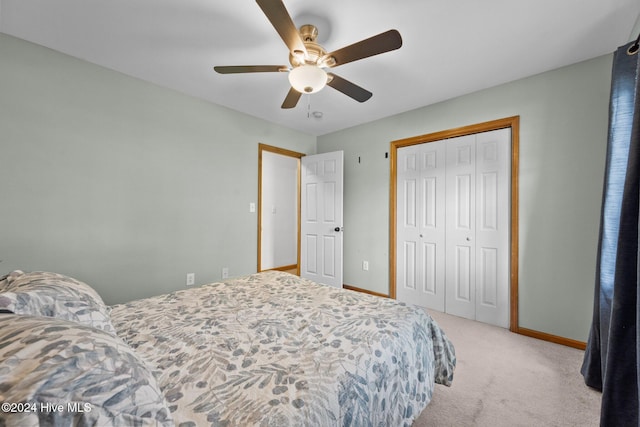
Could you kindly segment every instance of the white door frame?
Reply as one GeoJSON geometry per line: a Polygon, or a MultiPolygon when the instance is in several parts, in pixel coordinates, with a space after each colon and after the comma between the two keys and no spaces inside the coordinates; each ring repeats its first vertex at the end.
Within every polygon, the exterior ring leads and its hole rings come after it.
{"type": "Polygon", "coordinates": [[[510,252],[510,276],[509,329],[514,332],[519,332],[518,309],[518,268],[519,264],[518,251],[518,203],[519,145],[519,115],[506,118],[409,138],[391,142],[390,153],[390,231],[389,248],[390,258],[389,297],[396,299],[396,247],[397,239],[396,232],[397,220],[396,216],[397,190],[397,152],[398,148],[450,138],[506,128],[511,128],[511,199],[510,252]]]}

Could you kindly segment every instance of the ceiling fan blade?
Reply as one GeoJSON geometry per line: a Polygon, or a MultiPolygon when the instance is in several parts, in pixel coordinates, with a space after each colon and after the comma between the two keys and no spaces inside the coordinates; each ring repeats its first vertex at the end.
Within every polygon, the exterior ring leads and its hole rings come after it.
{"type": "Polygon", "coordinates": [[[326,84],[361,103],[366,101],[371,98],[373,94],[365,89],[347,80],[332,73],[327,73],[330,78],[326,84]]]}
{"type": "Polygon", "coordinates": [[[281,72],[288,71],[288,67],[279,65],[255,65],[253,66],[215,66],[214,69],[217,72],[221,74],[245,73],[268,72],[281,72]]]}
{"type": "Polygon", "coordinates": [[[402,39],[400,33],[396,30],[390,30],[385,32],[345,47],[329,53],[326,56],[326,58],[333,58],[334,61],[326,62],[328,66],[333,67],[341,65],[361,59],[376,55],[397,49],[402,46],[402,39]]]}
{"type": "Polygon", "coordinates": [[[291,87],[281,107],[283,109],[287,109],[294,108],[297,104],[302,94],[291,87]]]}
{"type": "Polygon", "coordinates": [[[256,0],[256,1],[280,36],[289,49],[291,53],[307,56],[307,51],[302,39],[286,8],[281,0],[256,0]]]}

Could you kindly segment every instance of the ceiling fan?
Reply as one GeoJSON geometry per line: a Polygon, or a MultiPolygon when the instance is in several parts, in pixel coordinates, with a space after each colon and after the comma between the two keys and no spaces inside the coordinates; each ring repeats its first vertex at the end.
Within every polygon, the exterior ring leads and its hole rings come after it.
{"type": "Polygon", "coordinates": [[[215,66],[214,71],[223,74],[269,72],[288,72],[291,88],[286,96],[281,108],[286,109],[295,107],[303,93],[315,93],[327,85],[360,102],[364,102],[371,98],[372,93],[361,87],[337,75],[326,70],[351,62],[397,49],[402,46],[402,38],[397,30],[390,30],[369,38],[334,51],[327,53],[323,47],[316,42],[318,31],[314,25],[302,25],[298,31],[282,1],[283,0],[255,0],[258,4],[289,49],[289,62],[292,66],[282,65],[224,66],[215,66]]]}

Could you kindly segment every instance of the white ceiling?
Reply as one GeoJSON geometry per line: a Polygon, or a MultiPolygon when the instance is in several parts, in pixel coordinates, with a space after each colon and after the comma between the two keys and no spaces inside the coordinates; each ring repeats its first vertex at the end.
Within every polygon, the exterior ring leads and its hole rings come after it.
{"type": "Polygon", "coordinates": [[[313,135],[321,135],[609,53],[629,40],[634,24],[640,13],[640,0],[284,0],[285,4],[296,25],[310,23],[320,27],[319,41],[329,52],[390,29],[396,29],[402,34],[403,46],[398,50],[337,67],[331,71],[373,92],[373,98],[362,104],[329,87],[316,94],[303,96],[295,109],[283,111],[280,107],[289,88],[285,73],[220,75],[213,71],[213,65],[288,65],[288,49],[254,0],[0,0],[0,31],[129,75],[313,135]],[[308,114],[314,111],[323,112],[320,120],[308,114]]]}

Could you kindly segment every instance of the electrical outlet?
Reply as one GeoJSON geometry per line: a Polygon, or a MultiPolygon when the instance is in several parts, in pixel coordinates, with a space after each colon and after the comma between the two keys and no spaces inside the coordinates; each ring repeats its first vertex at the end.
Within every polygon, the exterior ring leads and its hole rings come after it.
{"type": "Polygon", "coordinates": [[[229,271],[228,267],[223,267],[222,270],[222,278],[225,279],[229,277],[229,271]]]}
{"type": "Polygon", "coordinates": [[[369,269],[369,265],[368,261],[363,261],[362,264],[362,268],[364,271],[368,271],[369,269]]]}
{"type": "Polygon", "coordinates": [[[195,273],[188,273],[186,277],[186,286],[193,286],[195,283],[195,273]]]}

